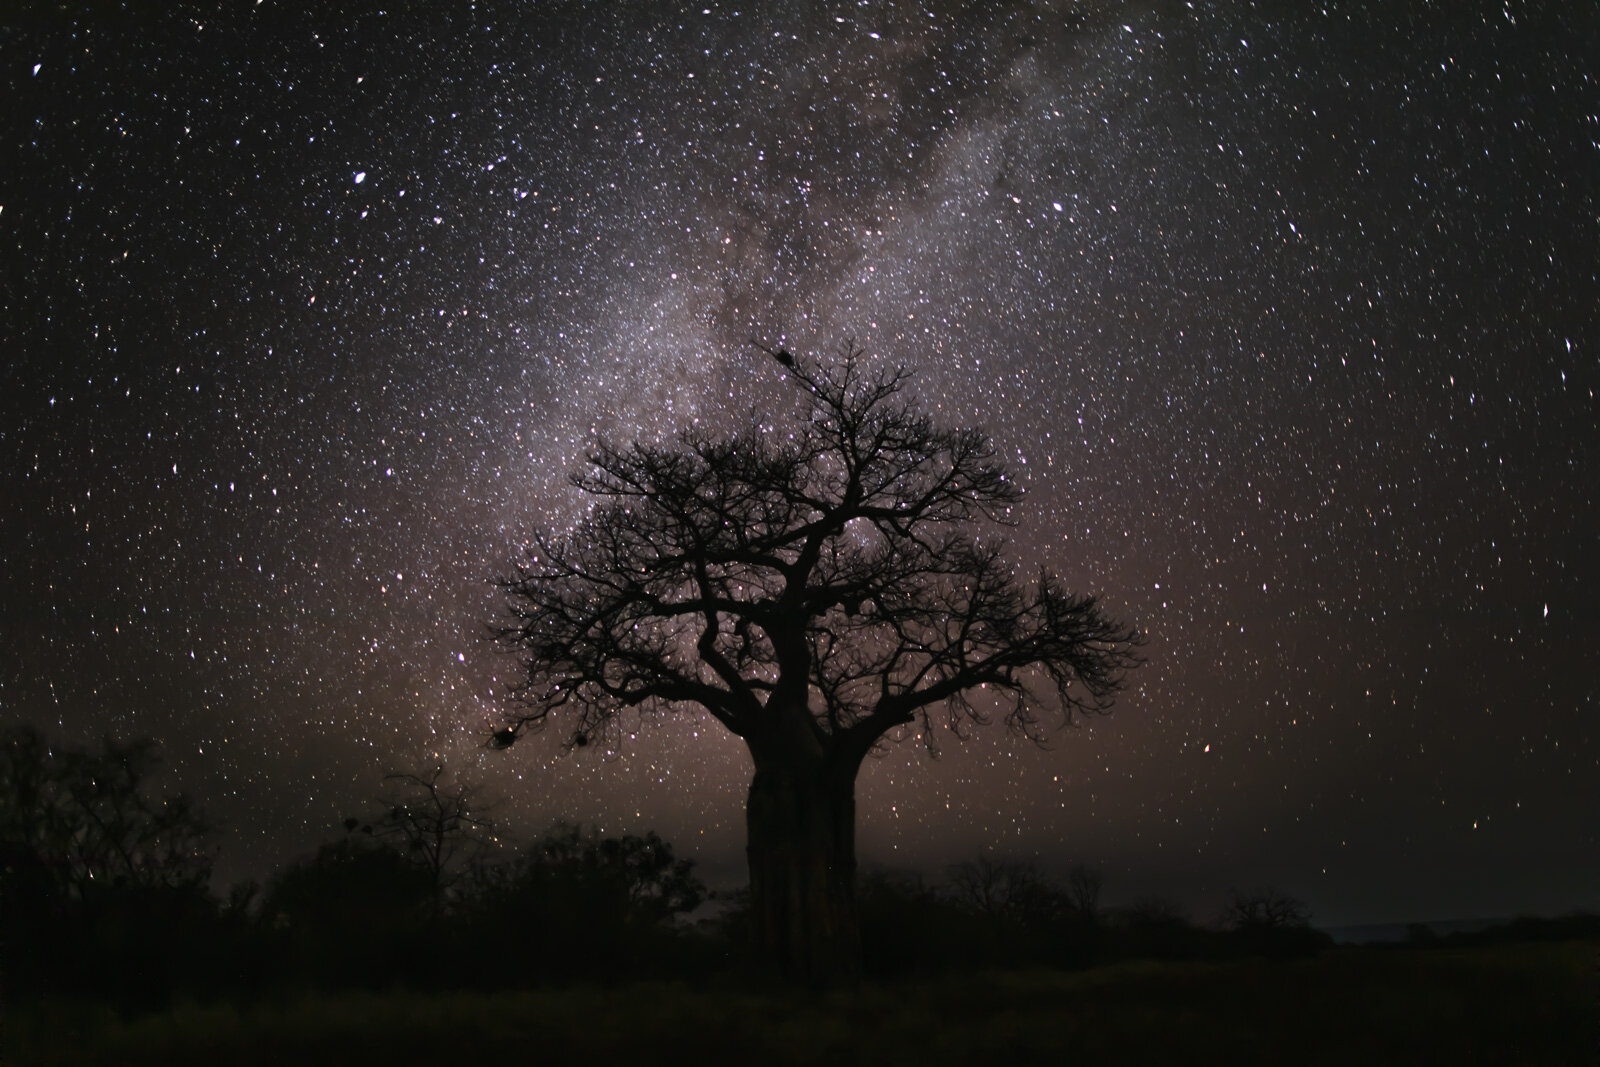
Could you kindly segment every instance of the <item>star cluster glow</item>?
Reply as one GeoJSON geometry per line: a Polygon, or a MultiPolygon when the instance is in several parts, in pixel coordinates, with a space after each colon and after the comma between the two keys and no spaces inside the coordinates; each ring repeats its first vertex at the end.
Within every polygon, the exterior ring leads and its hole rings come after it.
{"type": "Polygon", "coordinates": [[[498,608],[493,586],[534,532],[569,525],[585,505],[567,481],[595,439],[663,439],[687,425],[732,426],[775,386],[750,337],[825,356],[848,336],[883,363],[913,367],[918,398],[941,420],[991,432],[1026,489],[1012,551],[1061,572],[1149,634],[1148,661],[1115,711],[1038,750],[992,729],[931,756],[912,741],[868,764],[859,786],[863,862],[934,870],[985,849],[1055,867],[1100,864],[1112,894],[1168,893],[1200,902],[1232,885],[1281,885],[1333,922],[1600,906],[1600,510],[1595,303],[1600,295],[1600,33],[1588,6],[1306,4],[532,4],[346,5],[313,17],[264,0],[226,13],[24,18],[0,31],[6,118],[0,120],[0,623],[7,651],[0,714],[76,740],[151,733],[163,742],[168,770],[224,829],[222,871],[252,875],[326,837],[395,770],[445,763],[501,799],[501,814],[530,830],[563,816],[620,832],[657,828],[718,881],[741,878],[746,755],[709,717],[647,721],[612,751],[563,752],[556,732],[504,754],[482,747],[510,665],[484,638],[498,608]]]}

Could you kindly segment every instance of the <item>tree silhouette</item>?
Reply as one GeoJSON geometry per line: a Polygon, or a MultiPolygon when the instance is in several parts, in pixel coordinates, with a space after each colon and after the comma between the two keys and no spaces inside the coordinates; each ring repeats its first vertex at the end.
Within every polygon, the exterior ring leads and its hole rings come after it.
{"type": "Polygon", "coordinates": [[[1135,657],[1136,633],[1106,618],[1092,597],[1072,594],[1049,572],[1024,581],[980,527],[1006,523],[1019,494],[983,432],[940,427],[903,397],[908,370],[871,373],[857,348],[847,343],[831,366],[760,346],[799,392],[800,411],[780,433],[753,428],[722,438],[691,428],[673,446],[600,444],[573,483],[597,503],[567,537],[538,540],[514,575],[501,580],[512,616],[496,635],[525,659],[517,706],[492,741],[502,748],[558,712],[571,715],[573,746],[615,730],[623,711],[706,711],[745,742],[755,766],[746,804],[754,947],[760,960],[791,978],[823,982],[859,972],[860,948],[854,893],[854,782],[863,758],[891,734],[917,733],[932,746],[937,730],[986,722],[996,713],[1020,735],[1041,741],[1055,718],[1105,711],[1135,657]]]}
{"type": "Polygon", "coordinates": [[[511,984],[527,981],[530,975],[598,978],[646,972],[653,961],[672,958],[678,920],[706,900],[707,889],[693,873],[693,860],[676,858],[672,846],[654,832],[614,838],[559,822],[540,840],[513,855],[485,858],[471,865],[462,908],[468,943],[479,946],[472,968],[480,977],[511,984]]]}
{"type": "Polygon", "coordinates": [[[210,876],[211,856],[203,841],[208,826],[184,795],[154,795],[148,780],[159,761],[155,742],[145,737],[122,743],[107,737],[98,751],[70,745],[53,746],[33,727],[19,725],[0,734],[0,880],[24,871],[45,881],[51,894],[60,899],[80,899],[97,890],[122,886],[184,888],[203,885],[210,876]]]}
{"type": "Polygon", "coordinates": [[[0,728],[0,995],[50,990],[99,993],[147,1006],[202,957],[214,909],[207,890],[213,857],[205,842],[206,824],[185,796],[158,794],[150,780],[159,762],[156,744],[147,738],[121,742],[106,738],[97,749],[52,742],[29,725],[0,728]]]}
{"type": "Polygon", "coordinates": [[[956,902],[965,909],[984,916],[1014,918],[1020,920],[1048,918],[1057,908],[1062,896],[1047,882],[1033,862],[1000,859],[980,854],[976,859],[952,865],[948,871],[951,893],[956,902]]]}
{"type": "Polygon", "coordinates": [[[1274,889],[1264,889],[1251,892],[1242,892],[1236,889],[1229,904],[1224,911],[1224,924],[1235,930],[1280,929],[1310,926],[1310,912],[1303,902],[1274,889]]]}
{"type": "Polygon", "coordinates": [[[313,857],[304,857],[275,873],[265,888],[261,908],[262,921],[281,936],[288,960],[295,969],[319,982],[380,986],[412,973],[430,958],[427,936],[434,888],[427,868],[400,849],[366,834],[349,833],[339,840],[322,844],[313,857]]]}
{"type": "Polygon", "coordinates": [[[614,899],[617,912],[625,918],[648,925],[665,923],[696,909],[705,899],[706,889],[693,874],[694,860],[676,858],[672,846],[655,832],[609,839],[592,830],[586,835],[576,824],[558,823],[531,851],[523,868],[537,880],[562,880],[583,886],[588,897],[604,900],[614,899]]]}
{"type": "Polygon", "coordinates": [[[1327,936],[1313,929],[1310,912],[1305,902],[1269,887],[1249,892],[1233,891],[1232,899],[1223,913],[1223,925],[1229,929],[1237,943],[1250,951],[1273,957],[1284,958],[1313,954],[1330,941],[1327,936]]]}
{"type": "Polygon", "coordinates": [[[1083,864],[1076,864],[1069,872],[1066,892],[1068,901],[1081,919],[1092,922],[1097,919],[1099,912],[1099,902],[1104,883],[1103,872],[1083,864]]]}
{"type": "MultiPolygon", "coordinates": [[[[386,811],[369,825],[377,836],[395,839],[403,843],[409,856],[427,871],[431,885],[430,915],[435,921],[441,916],[447,897],[461,875],[461,867],[491,842],[496,825],[474,801],[471,785],[440,783],[445,771],[441,765],[426,775],[410,772],[395,772],[384,776],[392,790],[385,796],[386,811]]],[[[351,821],[347,821],[347,829],[355,829],[351,821]]]]}

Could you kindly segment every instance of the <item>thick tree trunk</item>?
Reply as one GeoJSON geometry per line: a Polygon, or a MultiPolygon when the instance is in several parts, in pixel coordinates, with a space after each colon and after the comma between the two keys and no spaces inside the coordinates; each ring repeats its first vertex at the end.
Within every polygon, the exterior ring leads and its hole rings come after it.
{"type": "Polygon", "coordinates": [[[855,761],[843,769],[826,760],[808,768],[758,761],[747,804],[748,854],[754,946],[758,963],[791,980],[823,985],[858,980],[861,967],[861,949],[855,897],[854,798],[855,761]]]}

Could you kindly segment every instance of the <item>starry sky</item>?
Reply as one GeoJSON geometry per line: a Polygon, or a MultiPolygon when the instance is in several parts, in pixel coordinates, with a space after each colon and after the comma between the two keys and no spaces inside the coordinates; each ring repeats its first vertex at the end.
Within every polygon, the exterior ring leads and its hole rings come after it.
{"type": "Polygon", "coordinates": [[[1600,330],[1599,18],[1591,4],[1119,3],[352,3],[299,7],[259,0],[223,6],[9,4],[0,40],[0,717],[75,743],[148,733],[163,742],[165,782],[195,795],[217,825],[222,877],[259,876],[335,834],[398,771],[444,764],[522,834],[565,816],[616,833],[659,829],[720,885],[741,881],[747,756],[708,716],[641,722],[609,750],[564,751],[557,730],[497,753],[482,746],[515,665],[486,639],[503,575],[535,532],[570,526],[586,505],[567,480],[596,439],[664,441],[683,427],[744,422],[771,376],[750,336],[826,358],[851,337],[880,365],[914,368],[913,394],[943,422],[986,428],[1026,489],[1010,549],[1022,564],[1046,563],[1148,634],[1147,660],[1112,713],[1035,748],[993,729],[931,755],[910,741],[867,763],[859,784],[862,863],[930,872],[980,853],[1105,870],[1108,902],[1169,895],[1209,919],[1230,887],[1273,886],[1303,898],[1328,925],[1600,908],[1600,330]]]}

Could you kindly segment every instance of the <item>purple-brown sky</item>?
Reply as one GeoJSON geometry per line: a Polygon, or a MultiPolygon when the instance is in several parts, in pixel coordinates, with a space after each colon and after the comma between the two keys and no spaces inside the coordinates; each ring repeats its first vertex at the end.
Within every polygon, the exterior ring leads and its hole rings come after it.
{"type": "Polygon", "coordinates": [[[1113,713],[1038,750],[991,729],[932,758],[912,741],[869,763],[859,784],[862,862],[932,872],[986,849],[1059,871],[1080,860],[1105,869],[1109,900],[1171,894],[1208,919],[1228,887],[1274,886],[1304,898],[1326,924],[1600,908],[1600,363],[1600,98],[1597,17],[1591,4],[567,4],[316,5],[317,17],[261,2],[64,16],[43,3],[0,18],[0,713],[71,742],[148,733],[163,742],[166,781],[195,795],[218,824],[224,876],[256,875],[334,835],[392,771],[444,763],[522,833],[564,816],[614,832],[658,829],[722,884],[741,879],[745,754],[709,717],[647,722],[614,750],[562,752],[557,731],[498,754],[482,744],[510,664],[484,641],[494,588],[533,531],[566,526],[584,506],[565,479],[599,435],[623,441],[746,419],[766,368],[743,342],[753,334],[824,356],[851,336],[881,363],[913,367],[916,395],[944,421],[987,429],[1026,488],[1013,554],[1054,567],[1149,634],[1148,661],[1113,713]]]}

